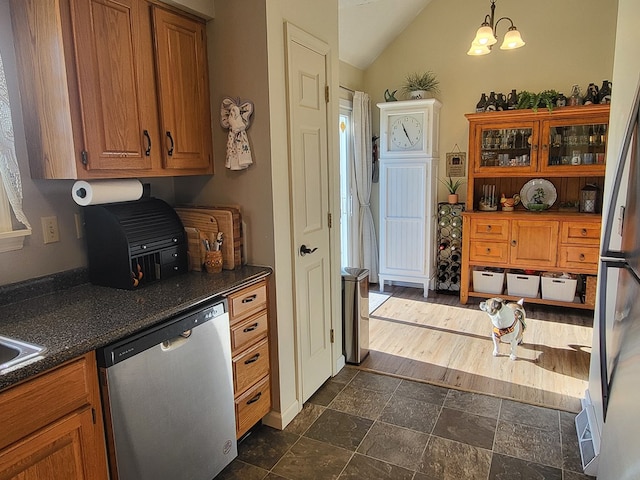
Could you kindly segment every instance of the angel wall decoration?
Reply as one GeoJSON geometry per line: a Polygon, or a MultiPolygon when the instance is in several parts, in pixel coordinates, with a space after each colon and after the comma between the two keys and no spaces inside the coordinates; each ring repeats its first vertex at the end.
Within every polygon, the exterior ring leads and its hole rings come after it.
{"type": "Polygon", "coordinates": [[[251,151],[246,131],[250,125],[250,118],[254,109],[254,104],[250,101],[241,102],[240,98],[234,99],[230,97],[225,97],[222,102],[221,107],[221,123],[223,127],[229,129],[227,144],[227,152],[225,166],[232,170],[242,170],[247,168],[253,163],[251,151]]]}

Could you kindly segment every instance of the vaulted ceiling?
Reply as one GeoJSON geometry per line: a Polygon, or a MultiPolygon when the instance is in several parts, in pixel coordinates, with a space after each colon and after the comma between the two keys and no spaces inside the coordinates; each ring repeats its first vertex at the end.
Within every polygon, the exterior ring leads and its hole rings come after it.
{"type": "Polygon", "coordinates": [[[339,24],[340,60],[350,64],[364,71],[378,56],[415,18],[431,0],[339,0],[339,24]]]}

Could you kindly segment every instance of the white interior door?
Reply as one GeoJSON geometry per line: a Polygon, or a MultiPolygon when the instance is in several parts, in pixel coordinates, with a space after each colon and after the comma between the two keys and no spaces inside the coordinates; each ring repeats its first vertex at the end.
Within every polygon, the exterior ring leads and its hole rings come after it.
{"type": "Polygon", "coordinates": [[[328,142],[327,102],[326,98],[328,45],[287,23],[288,97],[289,101],[290,159],[292,201],[294,260],[296,319],[302,400],[306,401],[330,376],[332,371],[331,352],[331,325],[330,249],[328,217],[329,211],[328,142]]]}

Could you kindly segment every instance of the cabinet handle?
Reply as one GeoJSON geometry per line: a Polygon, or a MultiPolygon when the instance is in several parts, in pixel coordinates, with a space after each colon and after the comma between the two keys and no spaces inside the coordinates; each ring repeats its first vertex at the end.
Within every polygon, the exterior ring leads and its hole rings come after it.
{"type": "Polygon", "coordinates": [[[241,302],[243,304],[252,302],[252,301],[256,300],[257,296],[258,295],[255,294],[251,295],[242,299],[241,302]]]}
{"type": "Polygon", "coordinates": [[[511,241],[511,246],[515,247],[517,245],[517,241],[515,239],[511,241]]]}
{"type": "Polygon", "coordinates": [[[583,228],[581,231],[581,235],[584,236],[588,235],[587,234],[587,230],[583,228]]]}
{"type": "Polygon", "coordinates": [[[579,256],[579,260],[582,261],[586,260],[585,259],[585,255],[581,253],[579,256]]]}
{"type": "Polygon", "coordinates": [[[246,365],[256,362],[259,358],[260,356],[259,352],[252,357],[246,360],[244,363],[246,365]]]}
{"type": "Polygon", "coordinates": [[[259,325],[259,323],[254,323],[254,324],[242,330],[244,331],[242,332],[247,333],[256,330],[259,325]]]}
{"type": "Polygon", "coordinates": [[[143,134],[147,142],[147,146],[145,150],[145,156],[150,156],[151,146],[151,139],[148,130],[143,130],[143,134]]]}
{"type": "Polygon", "coordinates": [[[487,225],[486,227],[486,231],[489,232],[492,230],[492,226],[491,225],[487,225]]]}
{"type": "Polygon", "coordinates": [[[246,402],[246,405],[248,405],[252,404],[256,402],[261,398],[262,392],[260,392],[257,394],[252,398],[246,402]]]}
{"type": "Polygon", "coordinates": [[[486,248],[486,253],[489,254],[491,253],[491,248],[486,248]]]}
{"type": "Polygon", "coordinates": [[[532,144],[532,150],[536,151],[538,148],[538,146],[534,144],[533,146],[532,144]]]}
{"type": "Polygon", "coordinates": [[[170,131],[167,131],[166,134],[171,143],[171,145],[168,151],[168,156],[172,156],[173,155],[174,147],[174,141],[173,139],[170,131]]]}
{"type": "Polygon", "coordinates": [[[547,151],[546,150],[548,149],[548,145],[547,144],[543,144],[542,146],[543,150],[547,151]]]}

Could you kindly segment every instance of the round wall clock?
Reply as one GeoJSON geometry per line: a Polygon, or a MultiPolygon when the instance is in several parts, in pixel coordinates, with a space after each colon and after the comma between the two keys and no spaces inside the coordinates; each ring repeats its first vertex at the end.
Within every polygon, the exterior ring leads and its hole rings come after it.
{"type": "Polygon", "coordinates": [[[389,136],[390,142],[389,146],[391,150],[421,150],[424,136],[424,116],[421,114],[403,114],[401,115],[392,115],[389,119],[389,136]]]}

